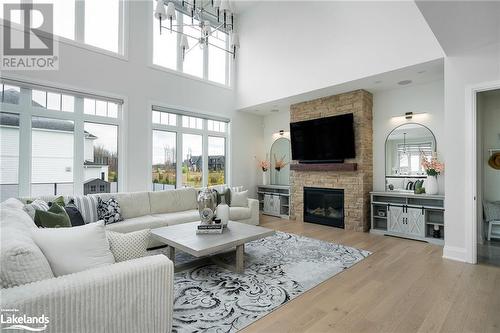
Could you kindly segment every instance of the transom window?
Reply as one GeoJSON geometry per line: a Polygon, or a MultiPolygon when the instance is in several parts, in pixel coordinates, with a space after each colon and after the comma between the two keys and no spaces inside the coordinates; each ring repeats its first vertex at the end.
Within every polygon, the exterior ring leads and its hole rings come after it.
{"type": "MultiPolygon", "coordinates": [[[[53,33],[57,36],[106,50],[114,53],[123,54],[124,28],[124,7],[127,1],[119,0],[23,0],[22,3],[48,3],[53,5],[53,33]]],[[[12,22],[22,24],[23,18],[18,15],[13,15],[12,22]]],[[[33,26],[40,26],[41,17],[33,16],[33,26]]],[[[4,19],[3,4],[0,13],[0,18],[4,19]]],[[[19,0],[6,2],[9,3],[19,3],[19,0]]]]}
{"type": "Polygon", "coordinates": [[[209,119],[208,117],[199,117],[183,114],[179,111],[154,106],[152,113],[152,189],[156,191],[184,187],[193,187],[197,188],[205,186],[219,185],[227,183],[227,145],[229,121],[209,119]]]}
{"type": "MultiPolygon", "coordinates": [[[[154,65],[163,67],[185,73],[189,75],[225,85],[230,85],[230,70],[231,56],[226,52],[211,45],[201,48],[199,44],[197,45],[200,34],[199,22],[191,17],[180,12],[176,11],[175,29],[188,35],[189,48],[186,52],[183,59],[181,47],[181,35],[174,32],[167,32],[164,30],[160,33],[157,20],[151,14],[153,39],[152,52],[152,61],[154,65]]],[[[229,38],[228,34],[222,31],[214,31],[210,37],[210,42],[222,48],[227,48],[229,42],[229,38]]],[[[156,0],[153,0],[153,5],[156,5],[156,0]]]]}
{"type": "Polygon", "coordinates": [[[119,179],[121,165],[119,157],[120,132],[122,120],[122,101],[118,99],[95,98],[91,95],[50,87],[40,86],[26,82],[20,82],[19,87],[9,83],[2,83],[2,102],[0,106],[0,139],[1,143],[0,158],[0,201],[12,197],[50,195],[72,195],[111,192],[117,192],[121,183],[119,179]],[[94,113],[84,112],[85,100],[93,102],[94,113]]]}

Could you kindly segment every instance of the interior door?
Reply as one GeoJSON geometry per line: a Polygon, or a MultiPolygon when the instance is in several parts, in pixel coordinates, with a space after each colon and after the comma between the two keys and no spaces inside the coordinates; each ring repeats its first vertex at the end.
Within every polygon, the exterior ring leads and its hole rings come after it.
{"type": "Polygon", "coordinates": [[[400,233],[405,233],[406,231],[406,225],[404,221],[405,214],[403,210],[403,207],[394,206],[390,206],[388,209],[388,231],[400,233]]]}
{"type": "Polygon", "coordinates": [[[407,232],[409,235],[421,237],[425,237],[425,224],[424,213],[421,208],[407,208],[406,218],[407,232]]]}

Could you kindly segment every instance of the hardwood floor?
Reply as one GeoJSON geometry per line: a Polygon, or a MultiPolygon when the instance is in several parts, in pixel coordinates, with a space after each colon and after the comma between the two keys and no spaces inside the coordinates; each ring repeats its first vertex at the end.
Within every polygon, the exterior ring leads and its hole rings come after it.
{"type": "Polygon", "coordinates": [[[442,258],[442,247],[421,242],[355,232],[313,224],[279,219],[262,215],[260,225],[278,230],[365,249],[374,252],[371,256],[349,269],[333,277],[276,310],[244,329],[243,333],[260,332],[439,332],[500,332],[500,268],[486,265],[473,265],[456,262],[442,258]]]}

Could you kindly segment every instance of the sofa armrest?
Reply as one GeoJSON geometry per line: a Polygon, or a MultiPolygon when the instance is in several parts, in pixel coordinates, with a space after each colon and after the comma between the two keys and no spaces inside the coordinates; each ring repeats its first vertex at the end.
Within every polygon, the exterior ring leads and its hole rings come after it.
{"type": "Polygon", "coordinates": [[[172,262],[163,255],[157,255],[132,260],[68,275],[1,290],[1,309],[18,309],[17,315],[38,316],[44,315],[50,319],[45,332],[170,332],[172,325],[173,303],[173,274],[174,270],[172,262]]]}
{"type": "Polygon", "coordinates": [[[259,219],[259,202],[257,199],[253,199],[249,198],[248,201],[248,207],[250,208],[251,212],[251,216],[250,220],[251,220],[250,224],[257,225],[259,225],[260,224],[259,219]]]}

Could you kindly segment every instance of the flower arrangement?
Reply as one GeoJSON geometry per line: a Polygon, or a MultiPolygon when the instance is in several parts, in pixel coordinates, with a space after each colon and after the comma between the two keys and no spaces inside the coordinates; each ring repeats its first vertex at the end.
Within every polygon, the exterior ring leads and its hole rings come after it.
{"type": "Polygon", "coordinates": [[[269,168],[269,162],[265,160],[261,160],[259,163],[259,167],[261,168],[263,172],[267,172],[269,168]]]}
{"type": "Polygon", "coordinates": [[[281,159],[277,159],[276,155],[274,155],[275,162],[274,165],[275,170],[279,172],[279,171],[287,165],[288,165],[288,162],[285,162],[284,160],[286,156],[285,154],[281,159]]]}
{"type": "Polygon", "coordinates": [[[437,157],[434,156],[429,159],[429,158],[424,155],[422,155],[422,162],[421,164],[423,168],[428,176],[436,176],[440,174],[440,173],[444,171],[444,163],[438,161],[437,157]]]}

